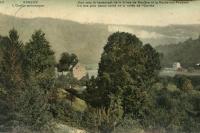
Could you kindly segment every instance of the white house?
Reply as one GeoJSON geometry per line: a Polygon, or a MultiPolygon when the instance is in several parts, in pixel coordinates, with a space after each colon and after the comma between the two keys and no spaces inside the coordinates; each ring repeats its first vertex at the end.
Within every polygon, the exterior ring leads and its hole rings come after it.
{"type": "Polygon", "coordinates": [[[173,63],[173,67],[172,65],[173,70],[178,70],[182,68],[180,63],[178,62],[173,63]]]}

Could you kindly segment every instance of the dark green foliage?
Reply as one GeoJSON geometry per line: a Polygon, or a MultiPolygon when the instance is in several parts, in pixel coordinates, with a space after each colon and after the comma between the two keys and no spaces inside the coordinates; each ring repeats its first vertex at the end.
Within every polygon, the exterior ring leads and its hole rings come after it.
{"type": "Polygon", "coordinates": [[[83,111],[85,112],[80,112],[73,109],[65,99],[54,99],[52,103],[51,104],[51,110],[53,113],[57,121],[62,121],[66,123],[71,126],[80,128],[84,128],[86,130],[90,132],[94,132],[109,133],[113,131],[114,129],[120,125],[123,113],[123,109],[122,108],[120,99],[118,99],[114,97],[111,96],[112,102],[110,107],[106,109],[107,108],[95,108],[88,106],[87,110],[83,111]]]}
{"type": "Polygon", "coordinates": [[[144,79],[146,82],[148,79],[150,84],[155,83],[155,81],[157,81],[159,70],[161,69],[160,62],[161,55],[149,44],[147,44],[143,46],[143,50],[146,60],[145,66],[146,70],[143,74],[146,78],[147,79],[144,79]]]}
{"type": "MultiPolygon", "coordinates": [[[[115,33],[109,37],[108,42],[104,49],[99,66],[98,74],[97,78],[91,78],[89,82],[87,82],[87,89],[85,92],[85,100],[94,107],[103,106],[107,109],[111,106],[112,101],[110,96],[114,97],[121,101],[124,113],[122,118],[128,115],[131,120],[140,123],[138,127],[142,127],[145,131],[156,132],[182,132],[186,133],[193,132],[198,132],[199,128],[199,110],[198,99],[199,92],[194,90],[193,87],[194,78],[183,77],[183,76],[173,78],[167,77],[161,77],[158,81],[158,73],[160,69],[160,54],[155,51],[149,44],[143,46],[137,37],[127,33],[115,33]],[[153,84],[159,81],[162,83],[161,88],[153,88],[153,84]],[[169,88],[174,82],[177,86],[176,90],[169,88]]],[[[102,123],[103,128],[97,128],[96,130],[107,132],[114,132],[108,128],[109,123],[104,124],[102,123]]],[[[122,120],[118,126],[124,128],[122,120]]],[[[91,119],[92,114],[86,117],[91,119]]]]}
{"type": "Polygon", "coordinates": [[[192,76],[191,74],[191,76],[185,75],[180,75],[178,74],[173,77],[169,76],[161,76],[159,77],[159,81],[163,83],[164,84],[173,83],[171,84],[176,84],[179,89],[181,85],[181,83],[180,85],[181,81],[183,81],[185,79],[186,79],[190,80],[192,85],[194,88],[195,89],[196,87],[197,89],[200,84],[200,76],[196,75],[192,76]]]}
{"type": "MultiPolygon", "coordinates": [[[[191,80],[193,86],[196,87],[194,86],[199,86],[200,84],[200,76],[186,76],[187,79],[191,80]]],[[[177,77],[176,75],[175,77],[177,77]]]]}
{"type": "Polygon", "coordinates": [[[82,127],[84,127],[90,132],[91,132],[110,133],[115,131],[115,127],[116,129],[121,123],[123,114],[123,110],[122,106],[121,101],[120,99],[112,95],[109,97],[111,98],[111,102],[110,106],[106,108],[102,107],[99,107],[95,108],[89,107],[88,110],[85,111],[82,117],[82,127]]]}
{"type": "Polygon", "coordinates": [[[4,41],[6,40],[4,36],[3,38],[0,34],[0,63],[2,61],[3,57],[3,48],[5,44],[4,41]]]}
{"type": "Polygon", "coordinates": [[[93,100],[90,100],[93,105],[96,104],[95,106],[103,106],[108,107],[110,103],[110,95],[114,95],[122,100],[123,110],[124,108],[125,113],[131,113],[135,117],[142,119],[148,107],[148,96],[147,92],[151,86],[157,79],[158,71],[160,68],[159,54],[148,44],[143,46],[141,41],[134,35],[127,33],[122,33],[118,32],[111,35],[108,39],[108,41],[104,48],[104,52],[102,54],[101,60],[99,64],[98,75],[96,81],[90,82],[87,90],[89,94],[93,100]]]}
{"type": "Polygon", "coordinates": [[[200,91],[200,85],[198,86],[197,87],[196,85],[195,90],[200,91]]]}
{"type": "Polygon", "coordinates": [[[63,122],[70,126],[79,128],[84,126],[84,120],[82,120],[84,116],[83,117],[84,113],[85,112],[80,112],[73,109],[71,105],[67,102],[67,99],[61,99],[57,98],[56,100],[56,98],[51,101],[50,111],[52,112],[52,113],[55,120],[59,122],[63,122]]]}
{"type": "Polygon", "coordinates": [[[49,126],[50,123],[51,125],[52,116],[50,112],[50,105],[48,101],[49,99],[49,94],[46,94],[45,90],[39,87],[41,86],[38,85],[38,81],[33,78],[35,77],[30,77],[26,85],[26,90],[21,93],[20,102],[19,107],[20,105],[20,117],[21,125],[25,127],[34,131],[41,131],[45,128],[50,130],[52,128],[47,126],[49,126]]]}
{"type": "Polygon", "coordinates": [[[164,56],[162,60],[162,64],[165,66],[171,67],[174,62],[179,62],[181,63],[183,67],[195,67],[196,64],[199,63],[200,49],[200,38],[194,40],[190,38],[184,42],[178,44],[166,45],[158,46],[156,49],[164,54],[164,56]]]}
{"type": "MultiPolygon", "coordinates": [[[[54,68],[55,66],[54,52],[51,50],[48,42],[45,38],[45,34],[40,30],[35,32],[29,42],[24,47],[19,38],[17,31],[13,29],[10,32],[8,37],[0,37],[0,62],[0,131],[10,131],[14,128],[13,132],[18,132],[16,127],[24,127],[30,130],[40,131],[46,129],[46,132],[51,132],[51,123],[53,119],[59,122],[64,122],[68,125],[74,127],[83,128],[91,132],[109,133],[130,132],[140,132],[142,128],[146,132],[198,133],[200,129],[200,102],[199,82],[198,77],[175,76],[174,78],[166,77],[161,77],[158,81],[158,72],[160,69],[160,54],[153,49],[150,44],[142,45],[142,42],[135,36],[128,33],[122,33],[118,32],[113,34],[109,37],[100,61],[99,66],[98,74],[97,78],[92,77],[89,81],[88,75],[79,81],[75,79],[71,73],[65,76],[60,76],[55,80],[54,68]],[[70,106],[68,98],[73,101],[76,96],[80,96],[88,103],[88,107],[85,111],[81,112],[75,110],[70,106]],[[70,93],[68,97],[65,95],[59,97],[56,92],[57,88],[66,89],[70,93]],[[78,86],[86,86],[87,90],[80,94],[74,88],[78,86]],[[171,89],[170,87],[173,83],[175,88],[171,89]],[[155,83],[160,84],[160,87],[156,86],[155,83]]],[[[78,60],[76,54],[63,53],[59,63],[59,71],[69,71],[77,64],[78,60]]]]}
{"type": "Polygon", "coordinates": [[[120,122],[119,126],[115,128],[115,129],[114,133],[135,133],[142,132],[142,127],[139,122],[131,118],[131,116],[125,116],[120,122]]]}
{"type": "Polygon", "coordinates": [[[12,128],[20,127],[24,127],[33,130],[39,130],[43,128],[51,122],[51,115],[49,111],[49,105],[48,101],[49,97],[49,93],[52,88],[54,84],[54,64],[55,66],[54,54],[49,45],[42,32],[40,31],[35,32],[32,36],[32,38],[28,44],[24,47],[21,41],[19,41],[19,37],[16,30],[10,30],[9,37],[1,38],[1,49],[3,52],[3,57],[1,61],[0,68],[0,84],[1,92],[0,96],[1,110],[0,123],[1,127],[0,132],[3,129],[10,132],[12,128]]]}
{"type": "Polygon", "coordinates": [[[86,86],[86,83],[89,81],[90,77],[89,79],[89,74],[87,73],[86,75],[79,80],[79,84],[82,86],[86,86]]]}
{"type": "Polygon", "coordinates": [[[2,126],[3,124],[4,129],[9,128],[11,128],[17,124],[18,124],[19,106],[18,107],[20,93],[21,93],[24,87],[24,77],[22,69],[23,53],[23,45],[21,41],[19,41],[19,37],[17,31],[13,28],[9,33],[9,37],[6,37],[2,38],[1,42],[2,48],[1,46],[2,54],[2,58],[0,66],[0,82],[1,94],[0,99],[1,103],[0,122],[2,126]]]}
{"type": "Polygon", "coordinates": [[[174,79],[176,84],[178,88],[184,91],[188,91],[193,89],[193,86],[191,80],[189,79],[185,76],[179,75],[181,76],[175,76],[174,79]]]}
{"type": "MultiPolygon", "coordinates": [[[[152,109],[151,97],[148,93],[152,85],[158,80],[157,76],[160,69],[160,55],[148,44],[143,46],[141,41],[135,36],[128,33],[122,33],[118,32],[111,35],[108,39],[108,41],[104,48],[104,52],[102,54],[101,60],[99,64],[98,75],[96,79],[93,76],[87,83],[87,88],[84,94],[87,102],[94,107],[99,108],[103,107],[107,110],[111,107],[113,98],[118,100],[122,102],[119,106],[123,111],[122,116],[117,116],[116,119],[120,119],[120,121],[117,125],[123,127],[122,121],[125,116],[129,115],[130,119],[135,120],[139,123],[144,127],[148,127],[152,117],[151,113],[152,109]]],[[[109,127],[109,123],[101,123],[102,129],[97,126],[99,131],[106,132],[113,132],[114,128],[109,127]]]]}
{"type": "Polygon", "coordinates": [[[200,101],[199,103],[200,99],[200,93],[196,91],[191,92],[193,93],[188,94],[189,104],[190,104],[190,108],[188,107],[186,108],[188,115],[186,118],[186,120],[184,124],[184,131],[191,132],[199,132],[200,130],[200,101]]]}
{"type": "Polygon", "coordinates": [[[72,70],[74,66],[78,63],[78,57],[74,54],[70,54],[66,52],[64,52],[64,54],[63,52],[59,61],[59,64],[57,66],[59,72],[67,71],[72,70]]]}
{"type": "Polygon", "coordinates": [[[49,42],[47,41],[45,37],[45,32],[44,34],[41,30],[37,30],[32,36],[32,37],[28,43],[26,44],[25,49],[25,56],[26,58],[25,63],[27,68],[29,72],[35,72],[37,74],[45,72],[46,69],[54,69],[55,60],[54,59],[54,53],[50,48],[49,42]]]}
{"type": "Polygon", "coordinates": [[[94,92],[97,91],[96,78],[92,76],[91,79],[86,82],[86,86],[87,88],[83,93],[83,99],[88,103],[94,107],[96,107],[96,106],[101,104],[100,96],[99,93],[94,92]]]}
{"type": "Polygon", "coordinates": [[[55,86],[57,88],[62,88],[66,89],[71,87],[75,87],[75,86],[80,84],[80,80],[79,82],[76,78],[73,77],[72,73],[68,73],[67,75],[62,75],[57,78],[56,77],[55,86]]]}
{"type": "Polygon", "coordinates": [[[46,40],[45,35],[41,30],[37,30],[32,36],[32,37],[25,47],[25,55],[24,68],[26,76],[28,77],[33,74],[34,74],[34,76],[37,80],[42,90],[43,89],[47,90],[51,89],[54,83],[55,75],[55,60],[54,53],[50,48],[49,42],[46,40]]]}
{"type": "Polygon", "coordinates": [[[193,101],[197,101],[196,96],[199,96],[199,93],[190,91],[190,92],[185,93],[185,92],[180,90],[174,91],[172,92],[166,89],[161,89],[163,90],[157,90],[151,91],[154,93],[151,93],[153,100],[152,102],[154,106],[154,110],[152,110],[153,119],[152,119],[151,123],[151,127],[153,128],[162,129],[162,128],[167,132],[173,132],[171,133],[178,132],[184,133],[197,132],[199,129],[199,121],[197,120],[199,116],[198,115],[199,110],[198,105],[193,101]]]}
{"type": "MultiPolygon", "coordinates": [[[[147,111],[150,111],[150,101],[147,91],[144,90],[144,88],[139,88],[135,86],[130,86],[132,85],[128,86],[127,87],[126,89],[125,87],[125,91],[123,95],[123,101],[124,99],[123,105],[124,111],[129,114],[135,119],[142,119],[140,120],[144,119],[148,119],[144,117],[150,112],[147,111]]],[[[142,120],[141,123],[142,124],[143,124],[142,120]]]]}
{"type": "Polygon", "coordinates": [[[24,68],[27,79],[26,80],[26,86],[27,86],[26,90],[23,94],[22,97],[22,101],[25,100],[22,107],[23,120],[24,124],[26,124],[32,128],[36,130],[38,130],[49,124],[49,123],[51,119],[51,115],[49,109],[50,105],[48,99],[49,99],[49,95],[51,92],[54,86],[55,80],[55,68],[54,70],[55,62],[54,53],[50,48],[49,43],[45,38],[45,34],[40,30],[35,32],[29,42],[26,44],[25,49],[25,55],[24,68]]]}
{"type": "Polygon", "coordinates": [[[3,55],[1,63],[1,76],[0,78],[4,78],[1,81],[2,85],[11,91],[15,92],[16,91],[11,89],[16,89],[22,87],[23,81],[22,62],[23,64],[23,45],[19,38],[17,31],[14,29],[12,29],[9,33],[9,37],[4,37],[1,43],[2,43],[3,47],[2,49],[3,55]],[[16,87],[18,88],[13,88],[16,87]]]}

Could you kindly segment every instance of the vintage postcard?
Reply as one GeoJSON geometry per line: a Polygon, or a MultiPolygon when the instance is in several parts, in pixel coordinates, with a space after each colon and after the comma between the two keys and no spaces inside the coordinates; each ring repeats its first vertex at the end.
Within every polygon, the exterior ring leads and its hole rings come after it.
{"type": "Polygon", "coordinates": [[[0,133],[200,133],[200,0],[0,0],[0,133]]]}

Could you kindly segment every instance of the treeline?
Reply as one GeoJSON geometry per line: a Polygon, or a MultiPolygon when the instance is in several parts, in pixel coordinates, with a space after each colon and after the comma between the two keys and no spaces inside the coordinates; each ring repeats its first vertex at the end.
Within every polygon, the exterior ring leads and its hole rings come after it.
{"type": "MultiPolygon", "coordinates": [[[[87,76],[80,80],[75,79],[70,71],[78,61],[78,57],[73,54],[63,53],[57,65],[55,61],[54,53],[51,49],[48,42],[45,38],[45,34],[40,30],[34,33],[29,41],[24,45],[19,39],[18,32],[14,29],[10,31],[9,36],[0,38],[1,53],[0,62],[0,131],[15,132],[17,128],[24,128],[29,130],[29,132],[33,131],[44,132],[56,132],[53,123],[64,123],[70,126],[81,128],[92,133],[130,133],[139,132],[180,133],[189,133],[193,132],[196,133],[200,131],[200,91],[194,87],[190,79],[186,77],[178,77],[171,82],[171,79],[158,77],[161,66],[160,60],[162,56],[149,44],[144,44],[134,35],[128,33],[120,32],[114,33],[110,35],[106,44],[99,63],[98,76],[90,78],[87,76]],[[87,108],[83,110],[77,110],[73,108],[73,101],[78,97],[87,102],[87,108]],[[68,75],[55,76],[55,65],[60,72],[69,71],[68,75]],[[78,86],[86,86],[86,88],[81,94],[72,88],[78,86]]],[[[22,132],[22,129],[17,132],[22,132]]]]}
{"type": "Polygon", "coordinates": [[[143,130],[146,132],[154,132],[165,133],[163,132],[175,133],[179,132],[183,133],[198,132],[200,128],[199,100],[200,92],[194,89],[190,79],[186,77],[179,77],[173,82],[171,82],[165,78],[158,77],[158,74],[161,68],[160,58],[163,57],[149,44],[143,45],[141,41],[134,35],[128,33],[118,32],[111,35],[108,39],[108,41],[104,48],[99,65],[98,74],[97,78],[91,78],[89,82],[87,82],[87,88],[84,94],[84,98],[93,108],[97,109],[97,115],[98,123],[96,127],[92,132],[99,131],[103,133],[118,132],[125,132],[129,133],[136,132],[141,132],[137,129],[143,130]]]}
{"type": "Polygon", "coordinates": [[[200,62],[199,60],[200,54],[200,37],[197,39],[191,39],[191,38],[181,43],[168,45],[161,45],[155,48],[160,52],[164,54],[163,55],[162,64],[165,66],[171,67],[174,62],[180,62],[183,66],[187,68],[190,67],[195,67],[196,64],[200,62]]]}
{"type": "Polygon", "coordinates": [[[76,112],[73,111],[70,106],[60,106],[61,102],[59,101],[59,97],[57,97],[57,93],[60,88],[70,91],[70,101],[75,97],[76,91],[70,88],[79,85],[85,85],[85,82],[88,77],[83,79],[79,81],[75,78],[71,72],[73,68],[78,62],[78,57],[74,54],[70,54],[66,52],[63,53],[58,63],[55,60],[54,53],[45,37],[45,33],[40,30],[35,31],[28,42],[24,44],[19,38],[18,32],[14,29],[10,30],[10,31],[8,36],[0,36],[0,132],[11,132],[15,133],[28,132],[45,132],[49,133],[54,132],[55,127],[58,121],[64,120],[61,119],[66,119],[65,121],[74,121],[71,119],[76,112]],[[69,71],[69,74],[66,76],[62,75],[58,77],[55,74],[56,66],[58,72],[69,71]],[[64,118],[59,117],[59,113],[64,112],[73,112],[69,114],[68,113],[69,118],[64,117],[64,118]]]}
{"type": "Polygon", "coordinates": [[[0,76],[0,132],[4,131],[11,132],[18,127],[22,128],[24,127],[31,130],[39,131],[42,129],[49,129],[49,127],[45,127],[51,122],[52,119],[50,111],[49,96],[53,88],[55,78],[54,73],[55,60],[54,56],[54,52],[50,49],[49,42],[45,38],[45,34],[40,30],[37,31],[32,35],[30,40],[24,45],[22,41],[19,40],[19,36],[16,30],[12,29],[8,36],[0,38],[1,53],[0,76]]]}

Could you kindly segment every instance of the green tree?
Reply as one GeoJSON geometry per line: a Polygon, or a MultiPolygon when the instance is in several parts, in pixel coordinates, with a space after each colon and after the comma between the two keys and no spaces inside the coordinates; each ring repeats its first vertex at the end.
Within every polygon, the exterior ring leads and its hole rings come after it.
{"type": "Polygon", "coordinates": [[[1,64],[1,76],[3,79],[1,80],[3,85],[8,89],[14,92],[15,92],[16,86],[18,89],[22,87],[23,81],[22,62],[23,64],[23,44],[19,39],[19,37],[17,31],[14,29],[12,29],[9,33],[9,37],[4,37],[2,42],[3,46],[2,50],[3,56],[1,64]]]}
{"type": "Polygon", "coordinates": [[[158,72],[160,69],[160,59],[159,55],[149,44],[145,45],[142,45],[142,42],[134,35],[127,33],[122,32],[118,32],[111,35],[108,39],[108,41],[104,48],[104,52],[102,53],[101,60],[99,64],[98,75],[96,81],[96,86],[92,89],[90,88],[94,85],[88,87],[88,91],[91,97],[97,96],[99,97],[94,98],[92,102],[96,106],[100,106],[109,107],[111,103],[110,95],[114,96],[121,99],[123,108],[125,114],[131,114],[132,117],[136,119],[144,120],[145,115],[147,115],[150,107],[150,102],[148,92],[152,85],[157,79],[158,72]]]}
{"type": "Polygon", "coordinates": [[[63,52],[59,61],[59,64],[57,65],[58,69],[59,72],[60,70],[60,72],[72,70],[74,66],[78,63],[78,58],[75,54],[71,53],[73,54],[70,54],[66,52],[64,52],[64,54],[63,52]]]}
{"type": "Polygon", "coordinates": [[[108,96],[113,93],[113,94],[117,95],[121,95],[122,91],[126,85],[135,83],[138,81],[134,81],[134,78],[138,78],[135,80],[140,80],[137,74],[138,70],[144,69],[144,62],[137,57],[141,57],[142,53],[141,51],[142,43],[136,36],[126,33],[119,33],[119,32],[111,35],[108,39],[108,41],[104,48],[104,51],[101,57],[101,60],[99,64],[98,74],[97,81],[98,79],[97,84],[99,92],[102,97],[102,104],[109,106],[109,100],[108,96]],[[136,68],[141,68],[142,69],[138,69],[136,68]]]}
{"type": "Polygon", "coordinates": [[[48,98],[49,99],[50,95],[53,90],[55,79],[55,60],[54,53],[51,49],[48,41],[46,40],[45,35],[41,30],[37,30],[32,36],[32,37],[25,47],[25,56],[24,67],[26,79],[26,83],[27,89],[23,94],[21,97],[22,105],[21,104],[22,108],[21,112],[23,113],[22,120],[27,126],[31,126],[29,128],[37,129],[38,130],[46,126],[50,122],[51,122],[52,117],[49,110],[50,107],[48,98]]]}
{"type": "Polygon", "coordinates": [[[18,104],[20,95],[24,88],[24,75],[22,70],[23,56],[23,45],[21,41],[19,40],[19,36],[16,30],[12,29],[11,31],[10,29],[9,36],[7,37],[2,37],[0,43],[1,43],[2,57],[0,67],[0,84],[2,92],[3,92],[0,98],[1,103],[1,107],[0,111],[1,117],[0,117],[3,122],[2,124],[6,125],[6,127],[14,127],[18,119],[19,109],[18,104]]]}
{"type": "Polygon", "coordinates": [[[187,79],[183,82],[181,90],[182,89],[184,91],[186,91],[193,90],[193,86],[191,80],[187,79]]]}
{"type": "Polygon", "coordinates": [[[180,90],[185,91],[193,90],[193,86],[191,80],[189,79],[185,76],[179,75],[181,76],[178,75],[174,77],[175,81],[175,82],[177,86],[180,90]]]}
{"type": "MultiPolygon", "coordinates": [[[[146,44],[143,46],[143,50],[145,57],[146,61],[145,65],[145,69],[146,69],[142,75],[144,80],[145,80],[146,83],[147,81],[151,84],[156,82],[154,81],[157,81],[159,70],[161,69],[160,60],[161,56],[150,44],[146,44]]],[[[150,86],[151,88],[151,85],[150,86]]]]}
{"type": "Polygon", "coordinates": [[[151,123],[153,123],[152,127],[154,128],[161,129],[163,128],[166,132],[185,132],[183,133],[191,132],[195,132],[200,128],[197,126],[198,121],[194,120],[197,118],[198,119],[198,112],[194,106],[198,108],[198,104],[195,103],[198,103],[194,101],[198,100],[194,97],[198,96],[198,93],[186,93],[182,91],[178,90],[172,92],[172,91],[166,89],[162,89],[160,90],[154,90],[153,98],[154,104],[154,108],[152,112],[153,116],[151,123]]]}
{"type": "Polygon", "coordinates": [[[92,106],[95,107],[98,105],[100,105],[101,102],[100,95],[97,93],[94,92],[97,91],[96,79],[93,75],[91,78],[91,79],[86,82],[86,88],[87,88],[83,93],[83,99],[92,106]]]}
{"type": "Polygon", "coordinates": [[[25,55],[24,68],[26,72],[26,76],[28,77],[33,74],[35,78],[36,78],[41,88],[47,90],[51,89],[54,84],[55,74],[55,60],[54,53],[51,49],[48,41],[46,40],[45,35],[41,30],[37,30],[32,36],[32,37],[25,47],[25,55]]]}

